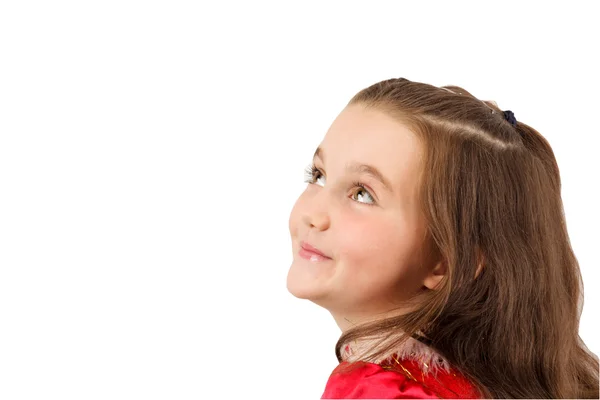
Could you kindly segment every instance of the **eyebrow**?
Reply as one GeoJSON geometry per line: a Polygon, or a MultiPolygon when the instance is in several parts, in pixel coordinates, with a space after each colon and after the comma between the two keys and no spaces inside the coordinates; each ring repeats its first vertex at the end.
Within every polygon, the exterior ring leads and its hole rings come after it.
{"type": "MultiPolygon", "coordinates": [[[[389,192],[394,192],[390,183],[379,170],[375,167],[370,165],[353,162],[354,163],[347,163],[346,170],[350,172],[366,174],[379,181],[389,192]]],[[[325,163],[324,153],[321,147],[318,147],[313,155],[313,159],[317,157],[321,159],[325,163]]]]}

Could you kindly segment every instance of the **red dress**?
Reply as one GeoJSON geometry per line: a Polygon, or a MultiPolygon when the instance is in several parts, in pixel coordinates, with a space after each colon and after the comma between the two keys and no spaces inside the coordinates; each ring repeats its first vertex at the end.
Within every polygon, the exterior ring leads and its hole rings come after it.
{"type": "MultiPolygon", "coordinates": [[[[425,350],[424,345],[413,345],[408,352],[402,349],[376,363],[360,361],[347,361],[343,354],[342,361],[334,370],[327,381],[325,389],[321,399],[404,399],[411,398],[415,399],[438,398],[483,398],[476,387],[466,378],[453,368],[441,357],[430,350],[425,350]],[[438,366],[444,364],[444,368],[435,367],[436,362],[431,362],[435,356],[438,366]]],[[[346,355],[353,352],[347,344],[345,349],[346,355]]]]}

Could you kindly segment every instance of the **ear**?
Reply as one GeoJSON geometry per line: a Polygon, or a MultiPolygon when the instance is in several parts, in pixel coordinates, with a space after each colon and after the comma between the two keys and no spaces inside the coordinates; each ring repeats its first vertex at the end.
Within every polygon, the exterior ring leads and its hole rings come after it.
{"type": "Polygon", "coordinates": [[[424,279],[423,283],[428,289],[435,290],[439,290],[439,284],[447,272],[447,267],[445,261],[440,261],[433,269],[429,271],[428,275],[424,279]]]}

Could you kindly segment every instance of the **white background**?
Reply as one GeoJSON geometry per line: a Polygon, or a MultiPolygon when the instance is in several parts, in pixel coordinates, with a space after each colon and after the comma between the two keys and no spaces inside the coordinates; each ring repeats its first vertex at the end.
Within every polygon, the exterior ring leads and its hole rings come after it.
{"type": "Polygon", "coordinates": [[[245,2],[231,3],[160,1],[3,1],[0,6],[0,399],[182,399],[248,397],[300,399],[320,398],[330,372],[338,364],[333,350],[340,333],[327,310],[287,293],[286,276],[293,257],[287,221],[294,202],[305,187],[303,170],[334,118],[357,91],[383,79],[402,77],[435,85],[457,84],[481,99],[493,101],[542,133],[552,145],[561,170],[564,206],[571,240],[586,284],[580,334],[591,350],[600,352],[597,316],[599,303],[598,262],[598,112],[600,87],[595,2],[528,3],[438,2],[245,2]]]}

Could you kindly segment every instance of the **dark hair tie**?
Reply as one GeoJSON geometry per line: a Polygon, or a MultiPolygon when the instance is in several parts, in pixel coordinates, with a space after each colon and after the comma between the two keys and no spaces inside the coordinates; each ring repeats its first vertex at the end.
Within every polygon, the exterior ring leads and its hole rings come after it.
{"type": "Polygon", "coordinates": [[[515,117],[513,112],[509,110],[505,110],[507,111],[503,111],[504,116],[506,120],[514,126],[518,125],[517,124],[517,121],[515,117]]]}

